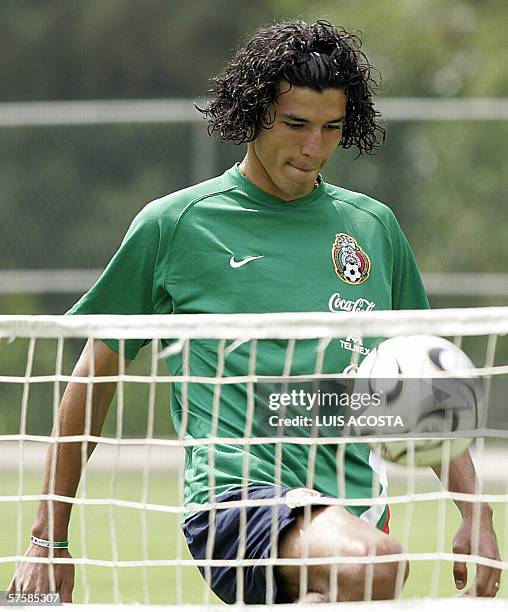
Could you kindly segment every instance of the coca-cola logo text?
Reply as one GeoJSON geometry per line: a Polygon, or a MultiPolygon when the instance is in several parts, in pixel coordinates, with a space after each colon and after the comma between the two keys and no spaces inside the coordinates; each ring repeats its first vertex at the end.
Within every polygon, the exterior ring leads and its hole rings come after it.
{"type": "Polygon", "coordinates": [[[336,292],[331,295],[328,303],[328,307],[331,312],[337,312],[341,311],[354,312],[364,311],[367,312],[371,311],[375,308],[376,304],[364,298],[358,298],[354,300],[343,299],[340,293],[336,292]]]}

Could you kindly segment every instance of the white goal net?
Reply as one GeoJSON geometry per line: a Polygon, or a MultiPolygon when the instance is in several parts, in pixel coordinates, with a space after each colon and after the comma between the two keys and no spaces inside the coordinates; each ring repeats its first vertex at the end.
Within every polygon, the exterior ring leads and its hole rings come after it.
{"type": "MultiPolygon", "coordinates": [[[[26,555],[37,504],[44,502],[48,517],[48,540],[56,539],[55,505],[73,504],[69,533],[71,558],[57,561],[76,565],[74,603],[135,603],[179,606],[220,606],[221,600],[211,592],[221,574],[235,603],[243,603],[260,575],[263,585],[262,603],[273,603],[281,589],[281,567],[296,568],[298,579],[291,600],[302,599],[311,591],[317,568],[327,567],[329,601],[343,600],[348,588],[341,577],[344,566],[361,567],[363,600],[376,599],[379,566],[395,566],[394,597],[408,599],[456,597],[452,564],[467,563],[469,584],[460,592],[473,591],[476,566],[502,570],[508,568],[508,461],[506,401],[508,394],[508,307],[398,312],[143,316],[0,316],[0,517],[3,527],[0,539],[0,588],[5,590],[22,561],[35,562],[26,555]],[[484,416],[467,434],[477,477],[469,488],[458,486],[452,469],[454,435],[424,430],[417,437],[390,433],[391,441],[406,445],[405,465],[383,462],[367,443],[379,450],[386,437],[335,424],[324,433],[292,411],[302,385],[353,384],[358,363],[384,338],[416,334],[442,336],[461,348],[475,364],[470,372],[446,370],[446,376],[482,379],[484,416]],[[279,532],[298,523],[305,534],[311,525],[316,491],[321,508],[344,508],[367,527],[388,531],[401,549],[378,555],[373,542],[359,555],[337,545],[336,552],[316,555],[317,545],[304,539],[298,554],[281,557],[279,532]],[[62,447],[79,442],[81,461],[78,491],[70,497],[60,492],[62,467],[56,460],[62,447]],[[104,377],[91,350],[80,371],[73,369],[85,343],[103,339],[119,353],[118,372],[104,377]],[[82,432],[66,435],[60,405],[70,382],[84,390],[82,432]],[[94,400],[110,382],[117,390],[103,430],[95,431],[94,400]],[[490,505],[501,558],[485,557],[482,503],[490,505]],[[453,538],[461,522],[457,506],[472,508],[470,548],[462,551],[453,548],[453,538]],[[419,439],[436,442],[439,454],[438,479],[431,469],[418,467],[419,439]],[[334,350],[339,345],[351,352],[350,366],[334,371],[334,350]],[[49,452],[48,490],[41,494],[40,484],[47,447],[49,452]],[[149,344],[130,365],[133,345],[149,344]],[[268,535],[263,549],[254,543],[264,529],[268,535]],[[252,494],[271,487],[272,495],[252,494]],[[91,443],[97,447],[87,463],[91,443]],[[233,515],[236,527],[227,526],[233,515]]],[[[55,590],[55,557],[51,548],[48,557],[35,560],[49,565],[50,586],[55,590]]],[[[508,591],[500,578],[497,599],[507,598],[508,591]]],[[[332,532],[322,535],[333,542],[332,532]]]]}

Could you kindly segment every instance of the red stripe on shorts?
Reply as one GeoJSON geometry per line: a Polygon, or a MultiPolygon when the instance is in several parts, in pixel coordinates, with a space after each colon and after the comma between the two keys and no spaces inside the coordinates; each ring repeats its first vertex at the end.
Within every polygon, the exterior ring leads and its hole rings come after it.
{"type": "Polygon", "coordinates": [[[390,530],[389,527],[390,513],[390,509],[388,505],[386,507],[386,520],[384,526],[382,527],[382,531],[383,531],[388,534],[389,534],[390,530]]]}

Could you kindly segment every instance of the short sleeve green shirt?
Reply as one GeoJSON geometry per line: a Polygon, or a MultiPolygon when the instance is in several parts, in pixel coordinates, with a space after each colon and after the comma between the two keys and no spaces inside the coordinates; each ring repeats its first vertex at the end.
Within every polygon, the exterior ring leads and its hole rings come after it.
{"type": "MultiPolygon", "coordinates": [[[[323,182],[304,198],[288,202],[267,194],[244,178],[236,165],[221,176],[164,197],[147,205],[135,218],[120,247],[99,280],[70,310],[70,314],[124,314],[326,312],[428,308],[428,302],[412,251],[391,210],[372,198],[323,182]]],[[[286,486],[292,488],[309,486],[332,497],[339,494],[340,479],[337,474],[337,447],[318,445],[314,473],[308,476],[309,446],[283,444],[281,462],[276,460],[274,444],[242,446],[234,442],[245,435],[247,407],[247,388],[241,385],[222,385],[216,435],[231,439],[231,444],[216,444],[211,460],[208,446],[199,444],[187,446],[185,480],[185,503],[205,503],[214,496],[242,486],[246,473],[251,484],[286,486]]],[[[183,403],[180,385],[173,385],[172,415],[176,431],[186,422],[185,438],[197,440],[212,435],[214,385],[190,384],[188,390],[188,419],[182,419],[183,403]]],[[[379,494],[386,493],[386,480],[380,460],[363,444],[348,444],[344,458],[344,484],[347,498],[371,498],[374,481],[380,481],[379,494]]],[[[367,354],[374,340],[349,338],[335,341],[326,349],[322,372],[340,373],[350,364],[352,351],[367,354]]],[[[281,376],[287,354],[287,342],[265,341],[256,344],[255,374],[261,376],[281,376]]],[[[216,376],[218,341],[196,340],[190,344],[190,370],[192,375],[216,376]]],[[[293,352],[291,374],[314,374],[315,366],[315,341],[298,341],[293,352]]],[[[252,345],[248,342],[225,354],[224,377],[248,374],[252,345]]],[[[384,506],[350,506],[350,511],[381,527],[386,515],[384,506]]],[[[168,358],[169,370],[176,375],[182,371],[182,355],[177,352],[168,358]]],[[[133,359],[146,340],[126,341],[126,355],[133,359]]]]}

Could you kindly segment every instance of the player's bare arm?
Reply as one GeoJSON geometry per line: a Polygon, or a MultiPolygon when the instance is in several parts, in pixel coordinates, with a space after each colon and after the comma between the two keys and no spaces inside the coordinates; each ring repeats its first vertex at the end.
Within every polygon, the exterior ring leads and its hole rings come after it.
{"type": "MultiPolygon", "coordinates": [[[[486,503],[470,503],[456,500],[456,504],[462,516],[462,521],[455,535],[453,542],[453,552],[457,554],[472,554],[476,553],[480,556],[501,561],[497,541],[492,521],[492,508],[486,503]],[[478,550],[473,550],[473,536],[475,528],[475,516],[479,512],[479,527],[478,550]]],[[[468,449],[461,455],[449,463],[448,488],[451,492],[473,494],[477,492],[476,483],[476,472],[468,449]]],[[[500,584],[501,570],[484,565],[477,564],[476,578],[467,593],[483,597],[496,597],[500,584]]],[[[467,585],[467,567],[465,563],[454,562],[453,571],[456,588],[460,590],[467,585]]],[[[434,468],[437,475],[441,478],[441,468],[434,468]]]]}
{"type": "MultiPolygon", "coordinates": [[[[70,382],[65,391],[58,412],[58,424],[52,434],[61,436],[78,436],[84,434],[86,427],[87,384],[70,382]]],[[[61,496],[74,497],[78,486],[82,468],[82,442],[58,442],[55,456],[56,461],[54,493],[61,496]]],[[[117,353],[98,339],[87,343],[74,369],[73,376],[84,377],[93,373],[97,376],[115,376],[119,369],[117,353]]],[[[64,502],[53,502],[53,534],[49,532],[48,502],[40,501],[32,528],[32,535],[46,541],[60,542],[68,540],[68,528],[72,505],[64,502]]],[[[30,593],[50,591],[48,564],[22,562],[9,588],[10,592],[18,591],[30,593]]],[[[91,405],[91,420],[90,431],[91,435],[100,435],[116,387],[115,383],[94,384],[91,405]]],[[[74,566],[70,564],[54,564],[55,587],[64,602],[71,602],[74,582],[74,566]]],[[[50,489],[50,477],[52,469],[53,454],[51,446],[48,450],[43,474],[42,493],[47,494],[50,489]]],[[[50,549],[32,543],[25,554],[30,557],[47,557],[50,549]]],[[[55,548],[52,555],[56,558],[72,558],[67,548],[60,549],[55,548]]],[[[87,448],[87,458],[91,456],[96,444],[89,442],[87,448]]]]}

